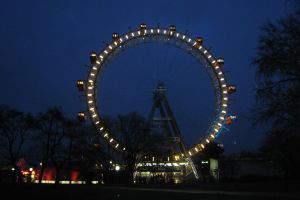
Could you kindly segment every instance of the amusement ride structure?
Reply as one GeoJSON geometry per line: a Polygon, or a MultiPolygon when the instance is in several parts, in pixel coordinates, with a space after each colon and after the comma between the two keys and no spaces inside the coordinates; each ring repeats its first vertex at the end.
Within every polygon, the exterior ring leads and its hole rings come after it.
{"type": "Polygon", "coordinates": [[[200,37],[196,38],[192,38],[187,35],[176,30],[174,24],[167,28],[148,28],[145,24],[141,24],[138,30],[130,31],[124,34],[113,33],[111,42],[105,46],[103,50],[98,53],[92,52],[90,56],[91,67],[86,80],[77,80],[77,86],[79,90],[85,92],[85,96],[87,108],[87,112],[78,112],[78,118],[84,120],[87,113],[95,127],[100,134],[115,150],[125,152],[127,147],[123,145],[106,126],[102,118],[102,113],[99,113],[99,106],[97,102],[97,89],[98,79],[100,79],[105,67],[122,51],[144,43],[161,43],[175,46],[192,55],[199,64],[203,65],[211,81],[215,94],[215,114],[206,132],[200,141],[188,148],[185,143],[166,95],[166,88],[163,82],[159,82],[154,90],[153,97],[153,104],[149,116],[150,122],[158,122],[162,124],[167,135],[172,138],[173,144],[171,144],[174,150],[170,156],[177,160],[182,159],[187,161],[195,177],[198,178],[198,173],[193,163],[192,156],[199,153],[221,133],[226,123],[234,117],[228,114],[229,95],[236,91],[236,87],[228,83],[223,69],[224,61],[222,58],[215,58],[203,44],[203,39],[200,37]],[[159,118],[155,116],[156,109],[160,114],[159,118]]]}

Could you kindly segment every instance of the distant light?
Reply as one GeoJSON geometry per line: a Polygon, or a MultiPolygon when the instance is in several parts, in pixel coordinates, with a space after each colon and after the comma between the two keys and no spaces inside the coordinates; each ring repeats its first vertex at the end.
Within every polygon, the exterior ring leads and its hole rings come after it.
{"type": "Polygon", "coordinates": [[[12,171],[15,171],[15,168],[11,168],[12,171]]]}
{"type": "Polygon", "coordinates": [[[33,171],[33,168],[29,168],[29,171],[33,171]]]}
{"type": "Polygon", "coordinates": [[[116,171],[119,171],[120,170],[120,166],[118,165],[116,165],[115,168],[116,171]]]}

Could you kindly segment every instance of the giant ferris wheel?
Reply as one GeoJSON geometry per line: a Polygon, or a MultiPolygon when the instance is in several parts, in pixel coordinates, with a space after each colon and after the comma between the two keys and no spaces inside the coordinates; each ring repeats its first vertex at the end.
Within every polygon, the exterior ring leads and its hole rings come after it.
{"type": "Polygon", "coordinates": [[[114,133],[110,132],[103,120],[102,113],[100,111],[101,105],[98,104],[97,97],[97,87],[99,87],[99,79],[114,58],[118,56],[120,52],[125,51],[130,48],[146,43],[159,43],[171,45],[177,47],[183,51],[188,53],[193,56],[196,61],[204,67],[211,81],[215,96],[215,110],[213,118],[204,136],[194,145],[189,147],[183,146],[181,154],[171,155],[169,156],[179,156],[188,158],[203,151],[206,145],[213,141],[222,131],[229,116],[228,112],[229,100],[230,95],[236,91],[236,87],[228,83],[223,69],[224,61],[222,58],[217,58],[203,45],[203,41],[202,37],[192,38],[186,34],[176,30],[176,26],[172,25],[167,28],[161,28],[157,27],[149,28],[145,24],[141,24],[139,28],[121,35],[117,33],[112,33],[112,41],[103,48],[99,53],[93,52],[90,55],[91,68],[89,70],[86,80],[77,80],[77,86],[80,91],[84,91],[87,108],[87,112],[79,112],[78,117],[83,119],[87,113],[98,132],[111,147],[118,151],[126,152],[126,146],[120,142],[118,138],[114,137],[114,133]]]}

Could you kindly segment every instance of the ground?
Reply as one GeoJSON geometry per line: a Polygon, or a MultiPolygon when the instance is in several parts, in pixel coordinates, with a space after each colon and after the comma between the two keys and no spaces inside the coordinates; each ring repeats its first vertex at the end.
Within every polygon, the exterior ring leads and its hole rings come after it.
{"type": "Polygon", "coordinates": [[[111,200],[115,199],[122,200],[136,199],[149,200],[163,199],[180,200],[200,200],[234,200],[238,199],[245,200],[258,200],[262,199],[267,200],[282,199],[300,199],[300,194],[297,190],[297,183],[291,183],[289,188],[283,187],[271,185],[266,187],[261,183],[256,183],[251,185],[252,184],[226,185],[159,185],[142,185],[138,186],[112,185],[44,185],[30,184],[14,185],[12,184],[0,185],[1,189],[1,194],[0,198],[3,200],[18,199],[37,199],[41,200],[48,199],[70,199],[74,200],[78,199],[93,200],[111,200]]]}

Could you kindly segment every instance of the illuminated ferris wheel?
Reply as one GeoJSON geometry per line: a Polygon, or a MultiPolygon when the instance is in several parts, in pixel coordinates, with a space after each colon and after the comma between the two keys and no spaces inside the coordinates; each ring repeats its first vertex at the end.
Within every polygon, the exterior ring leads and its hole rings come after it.
{"type": "MultiPolygon", "coordinates": [[[[210,123],[205,135],[191,147],[185,148],[183,157],[188,157],[200,153],[205,147],[209,143],[215,139],[222,131],[224,125],[230,116],[228,114],[228,110],[229,96],[236,91],[236,87],[227,83],[226,77],[223,69],[224,61],[223,59],[214,57],[208,49],[203,46],[203,39],[200,37],[196,38],[192,38],[187,35],[176,30],[176,26],[172,25],[168,28],[148,28],[145,24],[141,24],[138,30],[130,31],[124,34],[120,35],[116,33],[112,33],[112,42],[106,45],[104,49],[98,53],[94,52],[90,54],[91,67],[86,80],[81,80],[77,81],[77,85],[80,91],[84,91],[86,95],[85,95],[88,112],[92,122],[102,137],[115,149],[119,151],[126,151],[126,147],[114,136],[115,134],[110,132],[103,121],[102,115],[99,111],[100,106],[97,102],[97,85],[105,68],[109,65],[110,61],[116,57],[120,52],[144,43],[160,43],[172,45],[179,48],[193,56],[198,63],[204,66],[214,88],[216,104],[213,119],[210,123]]],[[[85,112],[79,112],[78,117],[82,119],[85,118],[85,112]]]]}

